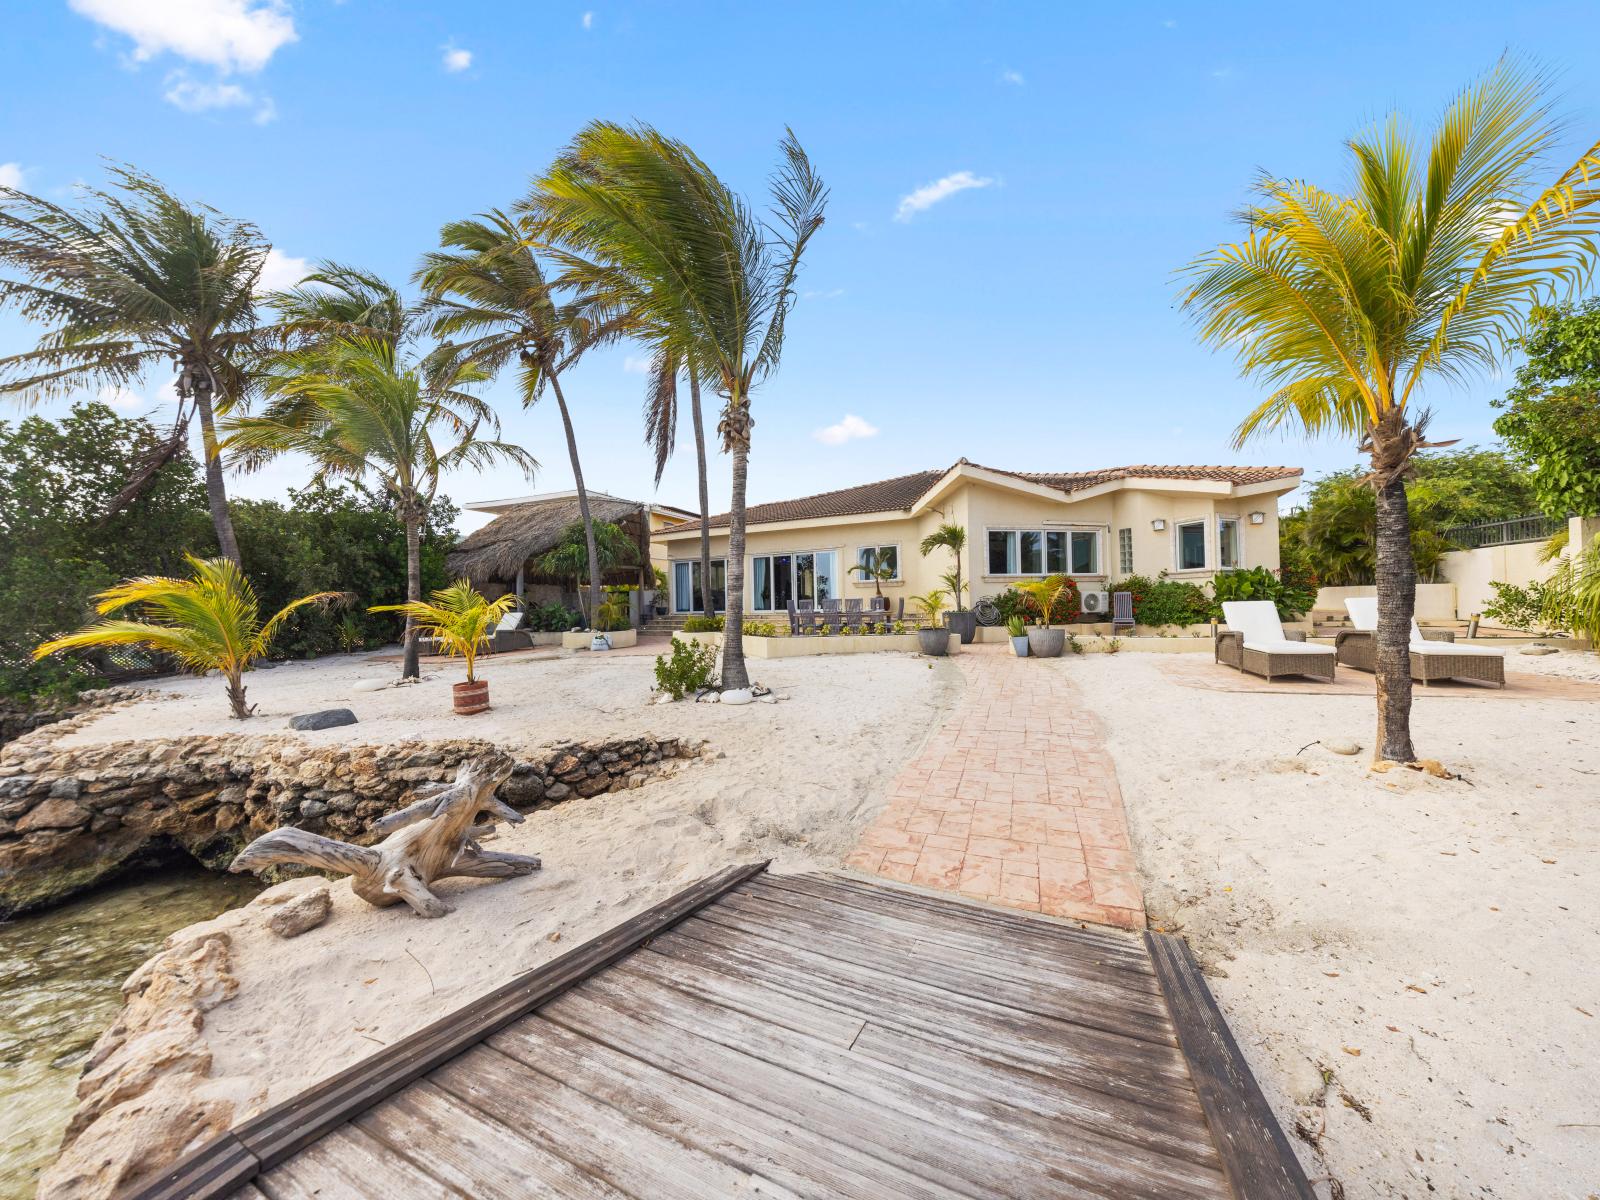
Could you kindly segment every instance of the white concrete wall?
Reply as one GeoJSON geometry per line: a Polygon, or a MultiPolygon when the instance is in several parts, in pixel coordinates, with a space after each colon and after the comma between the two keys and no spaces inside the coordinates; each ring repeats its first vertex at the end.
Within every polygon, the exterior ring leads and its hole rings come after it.
{"type": "MultiPolygon", "coordinates": [[[[1418,583],[1415,615],[1420,624],[1433,621],[1453,621],[1458,617],[1457,587],[1452,583],[1418,583]]],[[[1375,585],[1320,587],[1312,610],[1314,614],[1325,613],[1346,616],[1347,612],[1344,602],[1347,598],[1373,597],[1377,594],[1375,585]]]]}
{"type": "Polygon", "coordinates": [[[1537,560],[1544,542],[1526,542],[1508,545],[1449,552],[1441,560],[1440,573],[1456,587],[1456,614],[1463,620],[1480,611],[1495,598],[1489,582],[1496,581],[1526,586],[1531,582],[1546,580],[1553,569],[1553,564],[1542,563],[1537,560]]]}

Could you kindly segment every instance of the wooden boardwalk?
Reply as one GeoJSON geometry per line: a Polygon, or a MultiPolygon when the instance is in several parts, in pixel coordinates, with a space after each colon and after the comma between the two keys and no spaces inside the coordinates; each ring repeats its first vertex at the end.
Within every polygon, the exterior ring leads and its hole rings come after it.
{"type": "Polygon", "coordinates": [[[986,1200],[991,1197],[1308,1198],[1311,1193],[1181,944],[1141,941],[837,875],[771,876],[746,867],[707,881],[218,1139],[145,1190],[145,1198],[236,1196],[237,1200],[581,1197],[596,1200],[714,1200],[721,1197],[834,1197],[986,1200]]]}

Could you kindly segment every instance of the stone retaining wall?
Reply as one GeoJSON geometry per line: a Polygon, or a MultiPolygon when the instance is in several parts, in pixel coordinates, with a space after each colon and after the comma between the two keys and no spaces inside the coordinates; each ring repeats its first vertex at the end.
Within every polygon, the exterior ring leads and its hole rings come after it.
{"type": "MultiPolygon", "coordinates": [[[[452,779],[456,766],[466,758],[500,751],[493,744],[477,739],[312,747],[293,737],[238,734],[112,743],[57,751],[53,743],[95,714],[84,714],[40,729],[0,750],[0,918],[57,903],[127,868],[184,854],[221,870],[247,841],[287,824],[351,841],[367,841],[372,821],[411,802],[415,785],[452,779]]],[[[519,759],[499,796],[521,810],[638,786],[654,775],[708,751],[702,742],[673,738],[635,737],[543,747],[519,759]]]]}

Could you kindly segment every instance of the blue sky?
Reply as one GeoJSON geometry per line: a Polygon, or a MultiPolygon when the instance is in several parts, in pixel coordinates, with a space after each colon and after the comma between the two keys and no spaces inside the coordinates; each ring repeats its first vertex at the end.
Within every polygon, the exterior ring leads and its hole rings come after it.
{"type": "MultiPolygon", "coordinates": [[[[776,499],[969,459],[1011,469],[1070,470],[1132,462],[1287,462],[1317,472],[1353,462],[1350,446],[1274,439],[1232,451],[1228,432],[1258,395],[1225,358],[1199,347],[1174,302],[1174,270],[1221,240],[1258,169],[1343,185],[1342,138],[1394,107],[1426,127],[1451,95],[1510,49],[1553,73],[1576,148],[1600,132],[1600,10],[1589,4],[1344,4],[1336,12],[1265,5],[557,3],[378,3],[374,0],[39,0],[10,7],[0,53],[0,180],[65,199],[75,181],[100,179],[100,156],[137,163],[181,193],[257,223],[277,248],[276,268],[327,256],[405,279],[443,221],[514,200],[567,139],[592,117],[647,121],[687,141],[733,185],[759,195],[785,125],[792,125],[833,191],[827,224],[810,253],[781,371],[757,394],[751,501],[776,499]]],[[[642,444],[640,355],[624,347],[586,360],[568,384],[589,486],[632,497],[652,495],[650,455],[642,444]]],[[[571,477],[554,407],[524,411],[498,386],[507,432],[544,464],[532,484],[509,470],[447,481],[457,501],[570,487],[571,477]]],[[[1500,380],[1434,392],[1434,434],[1487,442],[1500,380]]],[[[286,463],[233,484],[240,494],[277,495],[304,477],[303,465],[286,463]]],[[[692,450],[670,465],[658,498],[693,506],[692,450]]],[[[31,345],[35,331],[0,317],[0,354],[31,345]]],[[[167,380],[149,380],[125,409],[157,412],[167,380]]],[[[726,459],[713,461],[712,506],[726,507],[726,459]]]]}

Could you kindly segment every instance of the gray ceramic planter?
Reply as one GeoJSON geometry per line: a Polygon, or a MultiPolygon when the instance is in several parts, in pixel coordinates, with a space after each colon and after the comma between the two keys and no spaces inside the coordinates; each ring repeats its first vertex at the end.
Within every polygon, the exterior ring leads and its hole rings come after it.
{"type": "Polygon", "coordinates": [[[951,631],[943,627],[919,628],[917,634],[921,653],[931,656],[947,656],[951,631]]]}
{"type": "Polygon", "coordinates": [[[977,618],[976,613],[969,610],[960,610],[950,612],[945,615],[945,622],[950,631],[958,634],[962,645],[971,644],[975,639],[977,627],[977,618]]]}
{"type": "Polygon", "coordinates": [[[1010,637],[1010,641],[1013,648],[1014,655],[1017,657],[1025,657],[1029,655],[1030,644],[1028,636],[1026,635],[1010,637]]]}
{"type": "Polygon", "coordinates": [[[1066,630],[1060,629],[1035,627],[1028,630],[1027,637],[1031,656],[1045,658],[1058,657],[1062,655],[1065,645],[1066,630]]]}

